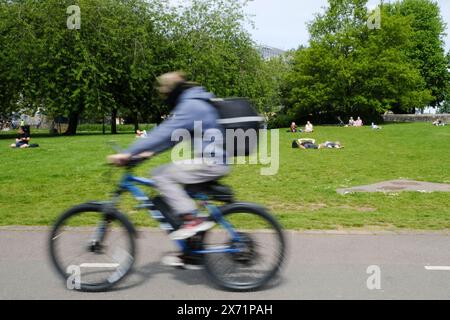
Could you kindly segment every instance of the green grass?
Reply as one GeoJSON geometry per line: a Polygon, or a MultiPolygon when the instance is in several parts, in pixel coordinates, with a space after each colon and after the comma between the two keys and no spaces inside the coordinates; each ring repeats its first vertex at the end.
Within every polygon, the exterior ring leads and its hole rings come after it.
{"type": "MultiPolygon", "coordinates": [[[[278,174],[273,176],[260,176],[261,165],[244,165],[234,166],[233,173],[223,181],[233,187],[239,199],[263,204],[274,212],[287,229],[330,229],[355,228],[437,230],[450,229],[450,193],[426,193],[412,192],[339,195],[335,189],[402,178],[444,183],[450,183],[450,126],[437,128],[425,123],[409,124],[384,125],[381,131],[372,131],[369,127],[359,128],[316,127],[316,132],[308,136],[320,142],[327,140],[340,140],[346,147],[341,150],[307,150],[291,149],[291,143],[294,137],[305,137],[305,134],[292,134],[280,129],[280,169],[278,174]]],[[[11,141],[0,136],[0,169],[0,225],[48,225],[63,211],[73,205],[90,200],[105,200],[122,172],[118,168],[111,171],[104,164],[104,158],[112,151],[106,142],[115,140],[125,147],[135,139],[133,134],[113,135],[82,135],[74,137],[36,137],[32,141],[40,144],[40,148],[20,150],[7,148],[11,141]]],[[[145,213],[132,210],[132,201],[128,197],[123,208],[128,211],[134,222],[142,226],[155,226],[145,213]]],[[[136,170],[137,174],[148,175],[150,169],[169,160],[169,154],[165,153],[146,163],[136,170]]]]}

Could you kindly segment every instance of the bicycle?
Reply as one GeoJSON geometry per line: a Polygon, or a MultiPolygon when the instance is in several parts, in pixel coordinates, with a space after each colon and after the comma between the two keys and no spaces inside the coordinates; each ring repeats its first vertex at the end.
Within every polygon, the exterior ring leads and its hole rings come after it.
{"type": "MultiPolygon", "coordinates": [[[[75,206],[66,211],[56,220],[50,233],[49,250],[52,263],[67,284],[72,281],[71,289],[94,292],[105,291],[116,285],[130,274],[136,259],[136,247],[135,240],[137,232],[133,224],[118,208],[121,195],[129,192],[140,202],[139,209],[145,209],[159,223],[160,227],[168,233],[178,229],[182,224],[177,215],[173,214],[160,196],[151,199],[137,185],[155,187],[155,183],[150,179],[134,176],[131,171],[146,158],[134,157],[125,167],[125,171],[116,190],[109,201],[89,202],[75,206]],[[72,258],[64,257],[73,251],[80,249],[81,253],[72,258]],[[68,249],[61,249],[65,243],[69,245],[68,249]]],[[[257,290],[267,284],[279,271],[284,260],[286,247],[282,228],[275,218],[264,208],[256,204],[235,201],[232,189],[218,182],[214,181],[185,187],[191,197],[200,202],[200,208],[208,213],[208,219],[217,223],[214,228],[186,240],[175,241],[183,253],[199,257],[210,279],[222,289],[237,291],[257,290]],[[273,247],[269,247],[269,240],[274,240],[273,247]],[[218,207],[212,201],[222,203],[218,207]],[[269,259],[263,261],[267,254],[269,259]]]]}

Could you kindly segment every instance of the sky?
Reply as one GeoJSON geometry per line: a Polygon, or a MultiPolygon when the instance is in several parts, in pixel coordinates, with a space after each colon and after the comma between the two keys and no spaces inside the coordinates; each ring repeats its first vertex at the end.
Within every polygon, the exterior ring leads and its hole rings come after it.
{"type": "MultiPolygon", "coordinates": [[[[314,14],[323,12],[322,8],[327,5],[327,0],[254,0],[245,8],[248,14],[253,15],[252,19],[255,25],[255,30],[249,24],[247,28],[257,43],[274,47],[284,50],[295,48],[302,44],[304,45],[308,44],[309,36],[306,24],[314,19],[314,14]]],[[[441,14],[445,23],[450,24],[450,0],[436,0],[441,8],[441,14]]],[[[379,4],[381,0],[369,0],[368,7],[372,8],[379,4]]],[[[445,43],[446,51],[450,51],[450,35],[445,37],[445,43]]],[[[450,34],[450,30],[446,31],[450,34]]]]}

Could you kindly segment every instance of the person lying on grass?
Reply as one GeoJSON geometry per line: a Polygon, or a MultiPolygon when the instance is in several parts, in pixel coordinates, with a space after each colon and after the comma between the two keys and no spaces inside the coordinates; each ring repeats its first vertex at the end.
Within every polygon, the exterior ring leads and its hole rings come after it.
{"type": "Polygon", "coordinates": [[[318,149],[318,147],[315,143],[315,139],[303,138],[302,139],[298,139],[293,141],[292,147],[294,148],[307,149],[318,149]]]}
{"type": "Polygon", "coordinates": [[[330,141],[326,141],[326,142],[319,144],[318,149],[328,148],[333,149],[331,148],[339,149],[344,148],[339,141],[334,142],[330,141]]]}

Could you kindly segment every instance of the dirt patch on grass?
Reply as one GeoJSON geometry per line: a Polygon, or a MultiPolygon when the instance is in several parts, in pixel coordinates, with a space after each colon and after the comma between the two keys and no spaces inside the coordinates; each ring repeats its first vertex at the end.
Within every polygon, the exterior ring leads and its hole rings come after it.
{"type": "Polygon", "coordinates": [[[396,192],[400,191],[431,192],[450,192],[450,184],[436,183],[408,180],[391,180],[369,185],[347,188],[337,189],[337,192],[341,194],[347,194],[357,192],[396,192]]]}

